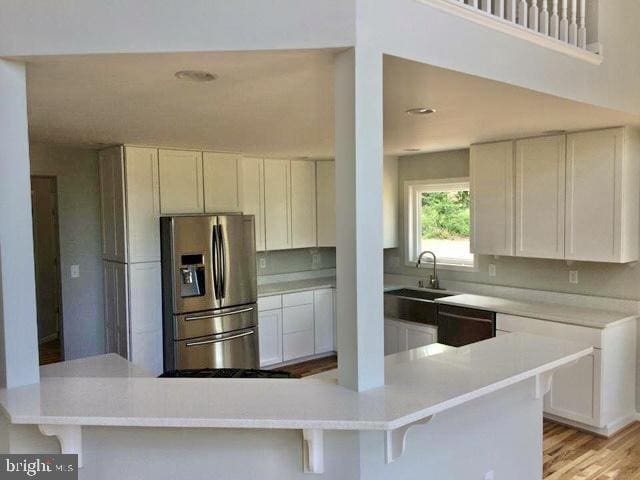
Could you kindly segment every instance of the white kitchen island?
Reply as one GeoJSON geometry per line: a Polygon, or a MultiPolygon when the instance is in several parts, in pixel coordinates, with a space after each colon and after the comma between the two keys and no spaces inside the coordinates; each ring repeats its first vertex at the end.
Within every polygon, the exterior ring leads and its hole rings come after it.
{"type": "Polygon", "coordinates": [[[11,439],[11,453],[54,452],[60,448],[83,456],[80,478],[163,478],[279,479],[319,477],[334,479],[423,478],[452,479],[481,478],[493,471],[496,478],[540,479],[542,460],[542,397],[549,387],[553,371],[592,353],[592,347],[528,334],[511,334],[430,356],[425,347],[386,358],[386,386],[359,393],[320,379],[160,379],[142,376],[141,371],[118,357],[107,355],[44,368],[40,384],[0,391],[0,405],[5,415],[4,435],[11,439]]]}

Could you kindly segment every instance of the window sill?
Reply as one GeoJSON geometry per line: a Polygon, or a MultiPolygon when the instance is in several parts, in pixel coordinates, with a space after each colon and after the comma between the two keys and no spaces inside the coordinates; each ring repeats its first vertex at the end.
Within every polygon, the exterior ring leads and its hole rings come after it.
{"type": "MultiPolygon", "coordinates": [[[[479,268],[476,261],[471,265],[457,264],[442,262],[444,263],[438,262],[437,265],[437,271],[443,270],[456,271],[470,273],[478,272],[479,268]]],[[[433,269],[433,264],[424,262],[421,267],[417,267],[421,270],[425,270],[430,271],[433,269]]],[[[407,260],[404,266],[416,268],[416,262],[407,260]]]]}

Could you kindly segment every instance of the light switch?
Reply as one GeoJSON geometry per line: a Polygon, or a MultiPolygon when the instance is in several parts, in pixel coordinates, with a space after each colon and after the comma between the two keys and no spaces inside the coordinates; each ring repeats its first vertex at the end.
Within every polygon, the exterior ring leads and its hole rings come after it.
{"type": "Polygon", "coordinates": [[[265,258],[261,258],[260,257],[259,262],[260,269],[265,269],[266,267],[266,260],[265,258]]]}
{"type": "Polygon", "coordinates": [[[71,265],[70,268],[70,272],[71,278],[79,278],[80,276],[80,274],[79,265],[71,265]]]}
{"type": "Polygon", "coordinates": [[[318,267],[321,263],[321,254],[317,253],[312,255],[312,267],[318,267]]]}
{"type": "Polygon", "coordinates": [[[578,271],[574,270],[573,270],[569,272],[569,282],[573,284],[577,284],[579,283],[578,276],[578,271]]]}

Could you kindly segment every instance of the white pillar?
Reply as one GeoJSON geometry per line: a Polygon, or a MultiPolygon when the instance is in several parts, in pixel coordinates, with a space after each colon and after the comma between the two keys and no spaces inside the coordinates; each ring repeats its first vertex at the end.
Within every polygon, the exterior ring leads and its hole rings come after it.
{"type": "Polygon", "coordinates": [[[382,53],[371,48],[359,46],[337,54],[335,65],[335,143],[336,169],[336,213],[337,231],[336,238],[338,361],[340,384],[359,391],[382,386],[384,382],[383,253],[382,202],[383,148],[382,53]]]}
{"type": "Polygon", "coordinates": [[[39,382],[36,304],[30,185],[30,174],[26,94],[26,70],[23,64],[0,59],[0,379],[2,386],[15,387],[39,382]]]}

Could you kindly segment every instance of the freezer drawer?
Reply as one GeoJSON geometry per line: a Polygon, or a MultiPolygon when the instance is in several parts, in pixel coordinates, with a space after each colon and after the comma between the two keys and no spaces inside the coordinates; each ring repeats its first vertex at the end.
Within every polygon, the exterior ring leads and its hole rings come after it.
{"type": "Polygon", "coordinates": [[[257,309],[257,304],[251,304],[242,306],[209,311],[178,315],[174,315],[174,340],[180,340],[198,337],[221,334],[257,326],[258,322],[257,309]]]}
{"type": "Polygon", "coordinates": [[[258,331],[257,326],[248,329],[217,335],[181,340],[174,342],[176,357],[176,369],[223,368],[245,368],[254,369],[259,368],[258,331]]]}

